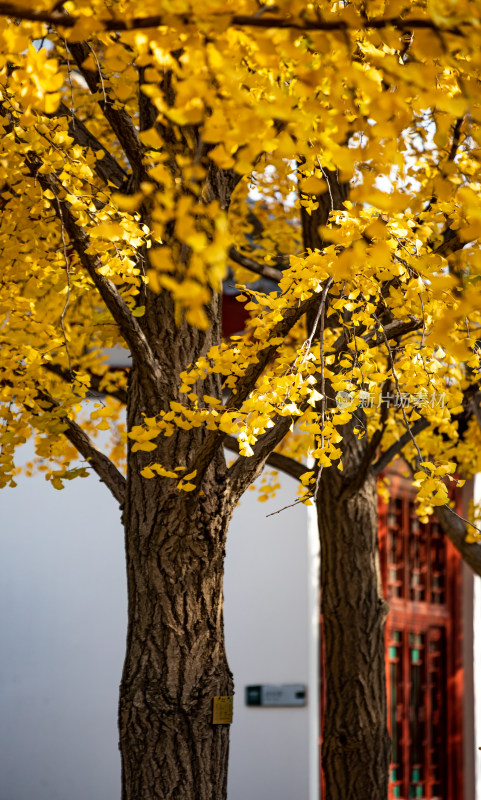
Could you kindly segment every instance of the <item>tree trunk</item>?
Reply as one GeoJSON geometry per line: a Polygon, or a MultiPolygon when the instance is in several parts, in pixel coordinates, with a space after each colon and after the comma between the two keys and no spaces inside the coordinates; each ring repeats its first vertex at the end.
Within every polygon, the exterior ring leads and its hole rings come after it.
{"type": "MultiPolygon", "coordinates": [[[[144,479],[139,471],[152,461],[170,469],[188,465],[201,448],[207,431],[202,429],[184,430],[176,428],[172,436],[158,438],[156,450],[148,453],[129,449],[126,496],[123,518],[125,531],[128,587],[128,624],[127,649],[120,693],[119,721],[123,800],[226,800],[229,725],[212,724],[213,697],[233,694],[233,681],[225,656],[223,625],[223,570],[226,530],[233,510],[227,492],[226,465],[221,447],[198,489],[187,493],[178,489],[176,480],[160,477],[144,479]]],[[[151,398],[148,378],[134,365],[129,377],[128,430],[142,423],[142,413],[154,417],[161,409],[169,411],[171,400],[178,400],[179,373],[219,339],[220,311],[219,298],[212,299],[212,326],[206,333],[175,324],[172,303],[168,297],[158,296],[158,313],[150,313],[147,323],[158,328],[150,333],[165,380],[165,391],[160,398],[151,398]]],[[[208,377],[203,390],[220,397],[220,377],[208,377]]]]}
{"type": "Polygon", "coordinates": [[[126,542],[129,609],[127,651],[121,687],[119,723],[123,771],[123,800],[168,800],[224,800],[226,793],[229,726],[212,724],[213,696],[233,694],[233,684],[224,649],[222,591],[225,536],[229,519],[224,488],[210,474],[203,484],[204,496],[194,499],[165,486],[168,481],[142,478],[138,469],[130,469],[124,518],[126,542]]]}
{"type": "Polygon", "coordinates": [[[324,776],[325,800],[386,800],[388,791],[388,774],[390,758],[390,742],[386,721],[384,626],[387,607],[382,597],[377,538],[377,495],[375,478],[369,474],[362,487],[350,494],[348,490],[352,477],[344,464],[345,474],[332,468],[323,471],[317,505],[321,552],[321,609],[323,616],[324,671],[326,703],[322,739],[322,767],[324,776]]]}

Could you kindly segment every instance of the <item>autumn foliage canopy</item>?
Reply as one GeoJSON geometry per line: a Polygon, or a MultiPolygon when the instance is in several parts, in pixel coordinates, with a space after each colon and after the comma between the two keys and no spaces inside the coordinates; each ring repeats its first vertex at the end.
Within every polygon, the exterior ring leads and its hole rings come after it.
{"type": "MultiPolygon", "coordinates": [[[[146,479],[171,481],[179,492],[199,492],[212,453],[224,436],[236,437],[241,457],[255,459],[264,442],[300,463],[309,454],[321,468],[342,467],[342,427],[358,415],[357,436],[371,439],[370,455],[403,451],[414,468],[422,514],[447,501],[446,476],[481,469],[481,435],[474,410],[478,410],[481,250],[480,172],[481,168],[481,15],[477,2],[386,0],[309,3],[287,0],[261,6],[256,0],[68,1],[56,5],[40,0],[33,10],[29,3],[0,4],[0,198],[1,484],[15,484],[15,449],[34,433],[40,467],[55,487],[109,459],[121,486],[127,436],[133,449],[153,454],[141,473],[146,479]],[[167,407],[162,402],[127,433],[123,413],[129,370],[108,368],[110,348],[120,347],[150,361],[148,309],[153,297],[164,294],[174,306],[176,319],[205,332],[212,323],[212,300],[228,278],[248,312],[246,330],[219,343],[181,372],[167,407]],[[156,444],[179,428],[208,430],[205,448],[189,463],[159,463],[156,444]],[[205,385],[211,375],[221,375],[223,395],[211,396],[205,385]],[[111,432],[107,455],[96,451],[96,432],[111,432]]],[[[313,496],[318,473],[301,469],[304,501],[313,496]]]]}

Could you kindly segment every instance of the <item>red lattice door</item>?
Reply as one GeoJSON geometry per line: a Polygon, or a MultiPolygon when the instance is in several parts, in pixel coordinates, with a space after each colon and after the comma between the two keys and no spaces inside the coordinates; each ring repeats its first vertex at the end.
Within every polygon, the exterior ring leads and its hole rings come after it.
{"type": "Polygon", "coordinates": [[[433,517],[428,524],[421,524],[414,514],[415,505],[411,486],[399,476],[393,476],[390,502],[379,504],[381,565],[384,591],[390,606],[386,629],[386,673],[389,727],[392,739],[392,760],[390,778],[389,798],[428,800],[463,800],[462,741],[462,706],[463,672],[461,654],[461,559],[433,517]]]}

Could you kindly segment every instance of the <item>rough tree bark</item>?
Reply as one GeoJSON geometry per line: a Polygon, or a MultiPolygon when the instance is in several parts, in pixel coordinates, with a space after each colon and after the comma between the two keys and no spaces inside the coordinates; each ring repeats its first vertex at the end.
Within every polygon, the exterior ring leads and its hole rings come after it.
{"type": "Polygon", "coordinates": [[[224,650],[222,606],[222,587],[224,544],[227,523],[224,494],[212,481],[202,504],[192,510],[186,497],[182,502],[162,491],[151,496],[143,507],[134,497],[145,497],[140,476],[132,479],[128,494],[125,517],[129,598],[129,624],[126,658],[121,688],[119,726],[123,768],[123,798],[127,800],[161,798],[220,800],[226,796],[228,742],[228,726],[212,724],[212,698],[216,695],[233,695],[233,685],[224,650]]]}
{"type": "Polygon", "coordinates": [[[322,736],[322,766],[325,784],[325,797],[329,800],[386,800],[388,789],[388,771],[390,759],[390,739],[387,731],[384,650],[384,628],[388,605],[383,600],[379,564],[376,478],[369,472],[361,488],[352,487],[362,463],[365,445],[346,430],[343,461],[344,472],[329,468],[322,473],[317,501],[318,522],[321,551],[321,610],[323,617],[324,673],[326,703],[322,736]]]}
{"type": "MultiPolygon", "coordinates": [[[[127,649],[120,694],[119,726],[123,771],[123,800],[148,800],[174,798],[178,800],[224,800],[226,793],[229,726],[212,724],[213,696],[233,694],[233,684],[224,649],[222,590],[225,537],[231,511],[227,489],[225,461],[221,449],[204,478],[201,497],[176,490],[175,483],[161,478],[146,480],[139,471],[153,459],[169,469],[187,464],[190,456],[202,446],[203,431],[177,431],[171,437],[162,440],[154,454],[129,450],[126,500],[123,515],[126,543],[129,611],[127,649]]],[[[135,366],[131,372],[128,402],[128,429],[142,421],[142,411],[149,417],[168,407],[179,384],[179,374],[193,359],[205,353],[220,334],[220,302],[215,300],[211,309],[212,327],[207,333],[174,325],[172,302],[168,296],[157,297],[159,315],[148,314],[151,327],[157,318],[158,329],[150,332],[150,340],[156,343],[156,355],[166,379],[165,394],[154,409],[144,389],[146,382],[135,366]]],[[[211,378],[210,394],[220,394],[219,378],[211,378]]]]}

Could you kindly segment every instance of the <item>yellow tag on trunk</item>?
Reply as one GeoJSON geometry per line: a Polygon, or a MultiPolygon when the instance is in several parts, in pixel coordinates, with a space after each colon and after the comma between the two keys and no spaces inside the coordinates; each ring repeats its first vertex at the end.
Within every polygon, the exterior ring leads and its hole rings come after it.
{"type": "Polygon", "coordinates": [[[232,723],[233,715],[233,696],[215,696],[213,699],[213,718],[212,720],[213,724],[228,724],[232,723]]]}

